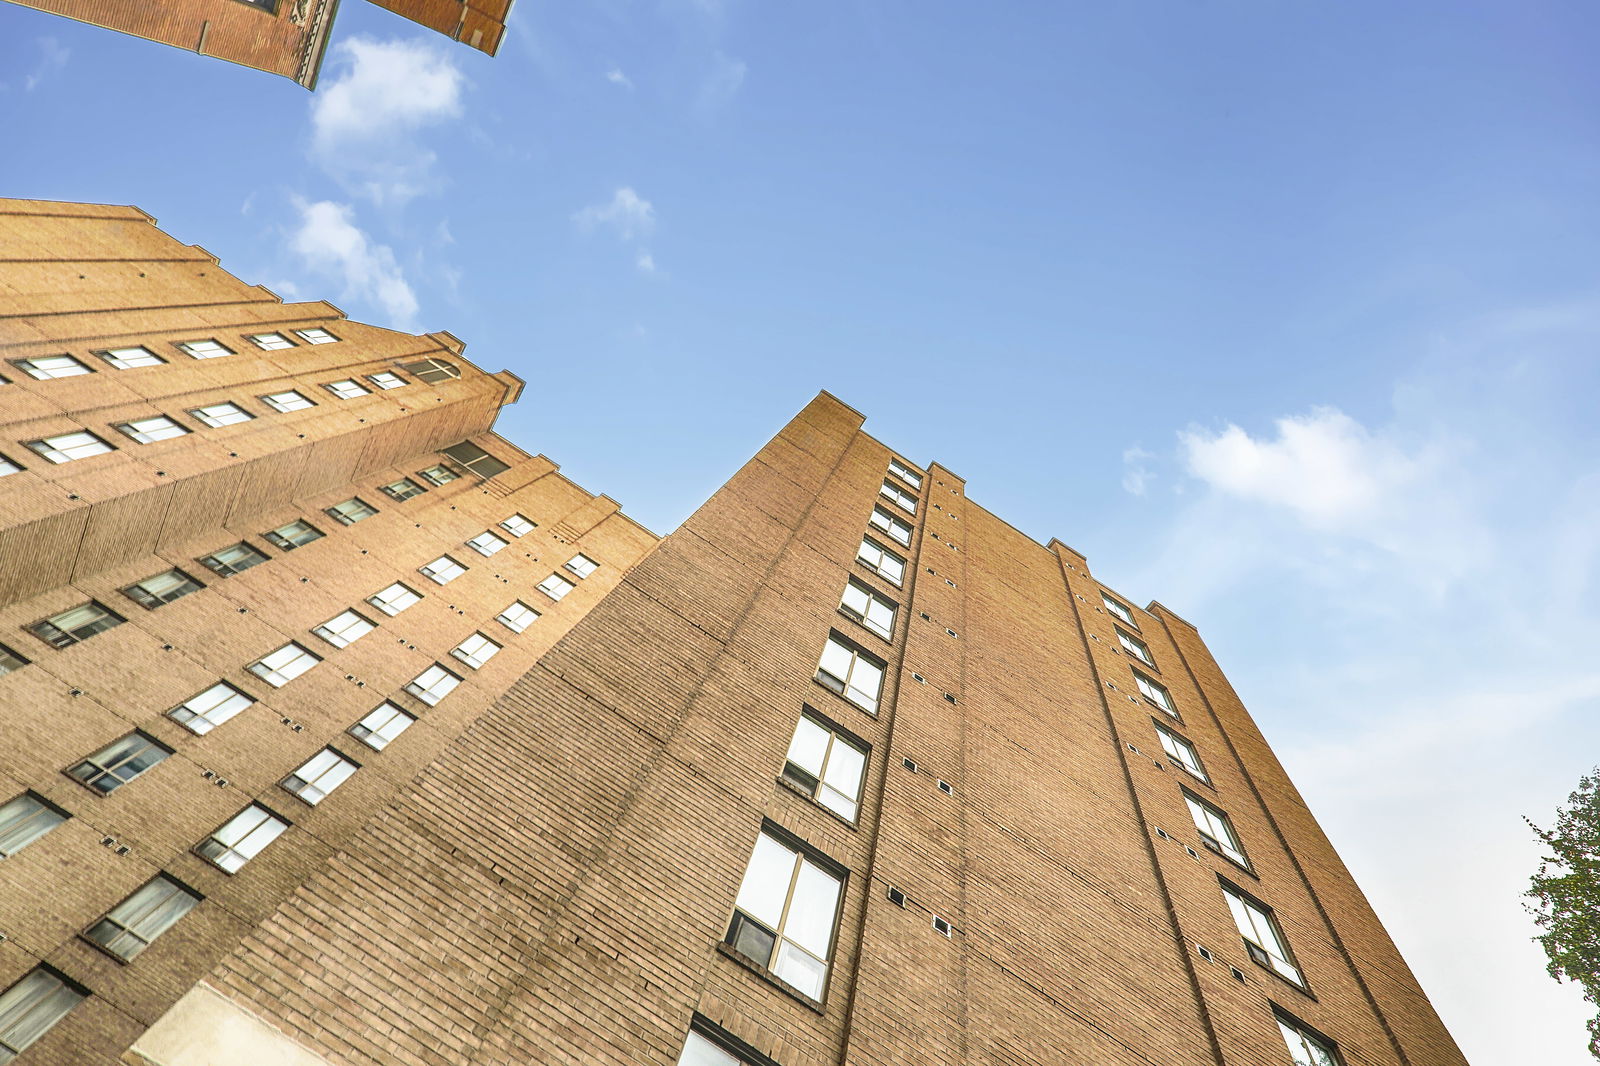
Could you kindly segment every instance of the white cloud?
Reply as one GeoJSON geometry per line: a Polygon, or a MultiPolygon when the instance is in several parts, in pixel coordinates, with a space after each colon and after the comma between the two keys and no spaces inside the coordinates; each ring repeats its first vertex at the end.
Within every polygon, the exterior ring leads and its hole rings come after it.
{"type": "Polygon", "coordinates": [[[747,64],[741,60],[735,59],[718,50],[713,54],[711,67],[701,84],[698,99],[698,106],[703,114],[708,114],[727,104],[736,96],[743,84],[748,70],[747,64]]]}
{"type": "Polygon", "coordinates": [[[609,202],[585,207],[573,215],[574,220],[581,228],[590,229],[603,226],[612,229],[624,240],[647,236],[653,229],[655,222],[654,206],[648,201],[638,196],[634,189],[625,186],[617,189],[609,202]]]}
{"type": "Polygon", "coordinates": [[[619,68],[613,66],[605,75],[606,79],[613,84],[619,85],[625,88],[630,89],[634,88],[634,84],[628,76],[619,68]]]}
{"type": "Polygon", "coordinates": [[[41,53],[41,57],[34,70],[24,77],[24,92],[32,93],[48,75],[65,67],[70,57],[70,50],[64,46],[54,36],[42,36],[36,41],[41,53]]]}
{"type": "Polygon", "coordinates": [[[652,255],[648,250],[640,249],[636,255],[635,264],[638,270],[644,273],[654,273],[657,268],[652,255]]]}
{"type": "Polygon", "coordinates": [[[1157,476],[1150,468],[1149,464],[1156,456],[1135,445],[1125,450],[1122,457],[1124,466],[1122,481],[1122,488],[1131,494],[1141,496],[1146,495],[1148,484],[1157,476]]]}
{"type": "Polygon", "coordinates": [[[310,203],[297,199],[295,205],[300,215],[299,225],[291,235],[290,248],[311,270],[338,279],[343,285],[345,297],[373,302],[388,315],[394,328],[411,329],[418,310],[417,297],[403,275],[391,248],[374,242],[353,221],[353,209],[348,205],[325,201],[310,203]]]}

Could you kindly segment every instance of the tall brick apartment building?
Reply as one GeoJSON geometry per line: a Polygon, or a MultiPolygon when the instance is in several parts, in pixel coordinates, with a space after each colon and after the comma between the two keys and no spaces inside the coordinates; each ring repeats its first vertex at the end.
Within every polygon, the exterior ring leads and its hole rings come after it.
{"type": "Polygon", "coordinates": [[[411,336],[352,322],[327,303],[285,304],[124,208],[0,200],[0,730],[0,1062],[182,1066],[482,1064],[1153,1066],[1454,1066],[1463,1057],[1192,626],[1159,604],[1140,610],[1061,541],[1040,545],[968,499],[964,480],[938,463],[923,465],[862,432],[863,417],[825,392],[810,403],[677,530],[662,540],[491,430],[523,382],[472,366],[451,334],[411,336]]]}

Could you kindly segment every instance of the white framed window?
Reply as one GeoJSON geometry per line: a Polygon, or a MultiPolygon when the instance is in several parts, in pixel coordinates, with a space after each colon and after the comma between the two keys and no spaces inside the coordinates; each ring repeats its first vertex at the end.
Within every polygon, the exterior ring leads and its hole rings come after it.
{"type": "Polygon", "coordinates": [[[891,458],[889,465],[889,473],[916,489],[920,490],[922,486],[922,477],[911,470],[908,466],[897,459],[891,458]]]}
{"type": "Polygon", "coordinates": [[[153,417],[115,424],[113,427],[138,443],[147,444],[162,440],[172,439],[186,435],[191,431],[165,416],[153,417]]]}
{"type": "Polygon", "coordinates": [[[410,478],[401,478],[396,481],[380,486],[380,490],[397,501],[403,501],[424,493],[426,489],[410,478]]]}
{"type": "Polygon", "coordinates": [[[406,386],[408,382],[395,373],[389,372],[380,372],[366,375],[367,380],[382,390],[388,390],[406,386]]]}
{"type": "Polygon", "coordinates": [[[260,804],[251,804],[228,822],[215,831],[195,848],[196,853],[230,874],[236,872],[287,829],[288,823],[260,804]]]}
{"type": "Polygon", "coordinates": [[[68,647],[123,623],[125,619],[95,601],[90,601],[24,627],[40,639],[59,649],[68,647]]]}
{"type": "Polygon", "coordinates": [[[575,588],[575,584],[557,574],[553,573],[537,585],[538,589],[553,600],[559,601],[575,588]]]}
{"type": "Polygon", "coordinates": [[[484,556],[490,556],[506,547],[508,542],[489,531],[484,531],[466,542],[468,546],[484,556]]]}
{"type": "Polygon", "coordinates": [[[200,590],[203,586],[179,569],[172,569],[143,580],[122,590],[124,594],[148,610],[153,610],[200,590]]]}
{"type": "Polygon", "coordinates": [[[204,425],[214,428],[219,428],[244,423],[256,417],[232,402],[224,402],[205,406],[190,410],[189,414],[204,425]]]}
{"type": "Polygon", "coordinates": [[[427,669],[415,679],[404,686],[404,690],[417,698],[429,706],[434,706],[460,684],[462,679],[446,668],[436,663],[427,669]]]}
{"type": "Polygon", "coordinates": [[[1209,779],[1204,770],[1196,750],[1190,742],[1159,723],[1155,723],[1162,748],[1172,760],[1201,781],[1209,783],[1209,779]]]}
{"type": "Polygon", "coordinates": [[[206,339],[186,342],[179,342],[176,346],[186,354],[196,359],[206,359],[230,356],[235,352],[213,339],[206,339]]]}
{"type": "Polygon", "coordinates": [[[1128,653],[1145,664],[1151,666],[1155,665],[1147,644],[1118,627],[1114,627],[1120,644],[1128,653]]]}
{"type": "Polygon", "coordinates": [[[1298,986],[1304,987],[1304,978],[1295,963],[1272,910],[1226,880],[1221,880],[1222,891],[1250,956],[1257,964],[1269,969],[1298,986]]]}
{"type": "Polygon", "coordinates": [[[264,404],[276,411],[283,413],[306,409],[316,406],[314,402],[296,390],[289,390],[281,392],[268,394],[259,397],[264,404]]]}
{"type": "Polygon", "coordinates": [[[856,647],[836,634],[830,634],[824,647],[816,675],[816,680],[870,714],[877,714],[886,664],[856,647]]]}
{"type": "Polygon", "coordinates": [[[129,962],[142,952],[154,940],[173,926],[202,900],[198,893],[165,874],[159,874],[117,905],[84,934],[87,938],[118,958],[129,962]]]}
{"type": "Polygon", "coordinates": [[[64,378],[89,374],[93,372],[92,368],[70,356],[64,355],[44,356],[11,360],[12,364],[33,378],[43,380],[64,378]]]}
{"type": "Polygon", "coordinates": [[[12,1061],[87,998],[87,991],[71,983],[62,975],[48,967],[41,965],[31,971],[0,995],[0,1063],[12,1061]]]}
{"type": "Polygon", "coordinates": [[[27,442],[28,447],[53,463],[62,464],[108,453],[116,449],[94,434],[86,431],[63,434],[27,442]]]}
{"type": "Polygon", "coordinates": [[[1338,1054],[1335,1043],[1298,1020],[1275,1008],[1275,1017],[1281,1033],[1290,1054],[1293,1066],[1343,1066],[1343,1060],[1338,1054]]]}
{"type": "Polygon", "coordinates": [[[386,701],[370,712],[359,722],[349,729],[349,733],[375,750],[382,750],[416,721],[415,717],[386,701]]]}
{"type": "Polygon", "coordinates": [[[295,347],[294,343],[280,333],[273,332],[251,335],[247,335],[247,339],[261,349],[266,350],[280,350],[295,347]]]}
{"type": "Polygon", "coordinates": [[[418,472],[423,479],[435,486],[440,486],[459,478],[460,474],[441,464],[436,464],[418,472]]]}
{"type": "Polygon", "coordinates": [[[1137,629],[1137,625],[1130,609],[1102,591],[1102,601],[1106,610],[1122,622],[1137,629]]]}
{"type": "Polygon", "coordinates": [[[6,476],[21,472],[24,468],[15,463],[4,456],[0,454],[0,477],[6,476]]]}
{"type": "Polygon", "coordinates": [[[801,849],[775,833],[774,827],[766,826],[757,838],[750,862],[738,891],[726,942],[732,949],[813,1000],[821,1000],[826,984],[844,878],[844,869],[805,848],[801,849]]]}
{"type": "Polygon", "coordinates": [[[902,546],[909,546],[912,540],[913,527],[880,506],[875,506],[868,520],[871,525],[885,533],[902,546]]]}
{"type": "Polygon", "coordinates": [[[257,549],[244,541],[200,558],[200,562],[223,577],[228,577],[268,561],[268,557],[257,549]]]}
{"type": "Polygon", "coordinates": [[[91,754],[68,771],[69,776],[101,794],[107,794],[133,780],[171,755],[172,751],[141,732],[134,732],[120,738],[91,754]]]}
{"type": "Polygon", "coordinates": [[[522,633],[540,617],[539,613],[524,602],[516,600],[498,615],[496,619],[515,633],[522,633]]]}
{"type": "Polygon", "coordinates": [[[368,597],[366,601],[388,616],[394,616],[421,600],[421,595],[402,583],[397,582],[368,597]]]}
{"type": "Polygon", "coordinates": [[[1143,696],[1166,713],[1175,718],[1179,717],[1177,710],[1168,690],[1165,686],[1146,676],[1137,670],[1133,670],[1137,688],[1143,696]]]}
{"type": "Polygon", "coordinates": [[[171,709],[167,715],[196,734],[204,735],[249,707],[256,701],[229,684],[220,682],[171,709]]]}
{"type": "Polygon", "coordinates": [[[598,563],[580,552],[565,563],[564,567],[581,579],[592,575],[599,567],[598,563]]]}
{"type": "Polygon", "coordinates": [[[351,525],[377,514],[379,510],[358,497],[354,497],[324,509],[325,513],[344,525],[351,525]]]}
{"type": "Polygon", "coordinates": [[[467,568],[448,555],[444,555],[418,569],[420,572],[438,584],[443,585],[448,583],[467,571],[467,568]]]}
{"type": "Polygon", "coordinates": [[[299,643],[292,642],[270,653],[248,667],[249,671],[273,687],[281,687],[309,670],[322,660],[299,643]]]}
{"type": "Polygon", "coordinates": [[[826,808],[854,823],[859,811],[862,783],[867,761],[866,745],[819,716],[803,712],[789,747],[783,772],[784,779],[800,788],[826,808]]]}
{"type": "Polygon", "coordinates": [[[891,482],[885,479],[880,489],[880,495],[892,501],[912,514],[916,514],[917,498],[902,490],[891,482]]]}
{"type": "Polygon", "coordinates": [[[314,628],[312,632],[339,649],[347,646],[376,628],[376,624],[353,610],[345,610],[326,622],[314,628]]]}
{"type": "Polygon", "coordinates": [[[0,805],[0,858],[12,856],[68,819],[67,814],[32,793],[24,793],[0,805]]]}
{"type": "Polygon", "coordinates": [[[323,387],[335,396],[341,399],[351,399],[363,395],[370,394],[370,390],[361,385],[353,379],[344,379],[338,381],[323,383],[323,387]]]}
{"type": "Polygon", "coordinates": [[[281,550],[290,551],[322,538],[326,535],[306,520],[298,519],[263,534],[264,539],[281,550]]]}
{"type": "Polygon", "coordinates": [[[519,538],[531,532],[538,525],[518,512],[497,524],[513,536],[519,538]]]}
{"type": "Polygon", "coordinates": [[[851,579],[845,586],[840,605],[841,610],[870,630],[887,639],[892,639],[897,609],[896,605],[861,583],[851,579]]]}
{"type": "Polygon", "coordinates": [[[1227,814],[1188,790],[1183,788],[1183,794],[1196,828],[1206,846],[1247,869],[1250,865],[1227,814]]]}
{"type": "Polygon", "coordinates": [[[310,328],[306,329],[299,329],[292,331],[300,338],[313,345],[337,342],[341,339],[322,328],[310,328]]]}
{"type": "Polygon", "coordinates": [[[857,553],[857,560],[898,587],[902,584],[907,560],[868,537],[864,537],[857,553]]]}
{"type": "Polygon", "coordinates": [[[500,645],[481,633],[474,633],[451,651],[451,655],[472,669],[480,668],[502,649],[500,645]]]}
{"type": "Polygon", "coordinates": [[[143,346],[133,346],[100,350],[94,353],[114,368],[123,370],[163,364],[165,361],[143,346]]]}
{"type": "Polygon", "coordinates": [[[332,748],[324,748],[282,781],[279,786],[313,807],[351,776],[359,768],[358,764],[347,758],[332,748]]]}

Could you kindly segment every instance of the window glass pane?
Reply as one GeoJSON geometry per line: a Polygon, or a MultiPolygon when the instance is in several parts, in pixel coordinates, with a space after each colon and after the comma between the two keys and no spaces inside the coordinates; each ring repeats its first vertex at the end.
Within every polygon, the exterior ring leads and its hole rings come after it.
{"type": "Polygon", "coordinates": [[[758,836],[752,857],[736,898],[736,906],[772,929],[778,929],[783,913],[783,908],[794,872],[796,857],[794,852],[763,832],[758,836]]]}
{"type": "Polygon", "coordinates": [[[28,665],[29,661],[8,647],[0,644],[0,676],[4,676],[21,668],[28,665]]]}
{"type": "Polygon", "coordinates": [[[850,667],[854,657],[850,649],[830,638],[824,648],[819,669],[842,681],[849,679],[850,667]]]}
{"type": "Polygon", "coordinates": [[[241,543],[220,550],[199,560],[204,565],[223,576],[228,577],[267,561],[266,555],[247,543],[241,543]]]}
{"type": "Polygon", "coordinates": [[[282,787],[307,803],[314,806],[350,777],[357,769],[356,765],[331,749],[325,748],[283,781],[282,787]]]}
{"type": "Polygon", "coordinates": [[[265,395],[260,398],[266,405],[282,413],[306,409],[316,405],[312,401],[297,391],[291,390],[283,392],[265,395]]]}
{"type": "Polygon", "coordinates": [[[377,509],[359,498],[352,498],[325,509],[326,513],[344,525],[352,525],[378,513],[377,509]]]}
{"type": "Polygon", "coordinates": [[[190,415],[203,424],[214,428],[243,423],[255,417],[237,405],[229,402],[205,406],[189,410],[190,415]]]}
{"type": "Polygon", "coordinates": [[[279,350],[294,347],[293,343],[281,334],[277,333],[254,334],[247,338],[259,347],[265,350],[279,350]]]}
{"type": "Polygon", "coordinates": [[[231,355],[232,351],[213,339],[178,343],[178,347],[193,358],[202,359],[221,357],[231,355]]]}
{"type": "Polygon", "coordinates": [[[552,574],[538,585],[538,589],[554,600],[560,600],[574,589],[575,585],[558,575],[552,574]]]}
{"type": "Polygon", "coordinates": [[[66,820],[67,816],[29,793],[24,793],[0,806],[0,858],[13,855],[66,820]]]}
{"type": "Polygon", "coordinates": [[[506,547],[508,543],[491,532],[485,531],[468,541],[467,544],[484,556],[490,556],[506,547]]]}
{"type": "Polygon", "coordinates": [[[473,669],[479,668],[501,650],[500,646],[480,633],[475,633],[451,651],[453,656],[473,669]]]}
{"type": "Polygon", "coordinates": [[[350,378],[325,384],[324,388],[337,397],[343,399],[349,399],[368,394],[371,391],[350,378]]]}
{"type": "Polygon", "coordinates": [[[412,716],[391,703],[385,702],[375,709],[348,731],[376,750],[382,750],[416,720],[412,716]]]}
{"type": "Polygon", "coordinates": [[[418,472],[421,477],[435,485],[442,485],[460,477],[456,472],[442,465],[435,465],[418,472]]]}
{"type": "Polygon", "coordinates": [[[89,432],[74,432],[28,442],[28,447],[54,463],[61,464],[108,453],[114,450],[110,445],[89,432]]]}
{"type": "Polygon", "coordinates": [[[119,424],[115,427],[136,442],[146,444],[187,435],[190,431],[165,416],[157,416],[119,424]]]}
{"type": "Polygon", "coordinates": [[[111,911],[88,932],[88,937],[119,957],[129,961],[135,957],[156,938],[169,929],[199,902],[199,897],[166,875],[158,875],[111,911]]]}
{"type": "Polygon", "coordinates": [[[380,372],[366,376],[368,380],[381,389],[386,390],[403,387],[408,383],[397,375],[391,372],[380,372]]]}
{"type": "Polygon", "coordinates": [[[197,591],[204,587],[181,571],[174,569],[145,579],[123,590],[124,594],[147,609],[154,609],[197,591]]]}
{"type": "Polygon", "coordinates": [[[420,600],[421,596],[402,583],[395,583],[377,593],[366,601],[388,615],[394,616],[420,600]]]}
{"type": "Polygon", "coordinates": [[[381,487],[381,490],[396,500],[402,501],[422,494],[426,490],[420,485],[408,478],[402,478],[381,487]]]}
{"type": "Polygon", "coordinates": [[[821,777],[831,735],[829,731],[808,717],[802,716],[788,750],[786,758],[807,771],[814,777],[821,777]]]}
{"type": "Polygon", "coordinates": [[[32,1044],[85,998],[82,993],[70,987],[52,971],[40,967],[34,970],[0,995],[0,1062],[8,1061],[32,1044]]]}
{"type": "Polygon", "coordinates": [[[499,621],[514,632],[520,633],[524,631],[539,618],[539,613],[521,601],[516,601],[497,616],[499,621]]]}
{"type": "Polygon", "coordinates": [[[323,537],[325,534],[305,520],[297,520],[263,534],[264,538],[277,547],[285,551],[289,551],[323,537]]]}
{"type": "Polygon", "coordinates": [[[375,628],[374,624],[353,610],[347,610],[312,630],[315,634],[336,647],[346,647],[375,628]]]}
{"type": "Polygon", "coordinates": [[[566,569],[574,573],[581,578],[585,578],[597,570],[599,564],[582,553],[576,555],[565,564],[566,569]]]}
{"type": "Polygon", "coordinates": [[[516,537],[523,537],[538,525],[519,513],[511,516],[498,524],[516,537]]]}
{"type": "Polygon", "coordinates": [[[287,824],[257,805],[251,805],[214,833],[196,849],[200,854],[228,872],[235,872],[273,841],[287,828],[287,824]]]}
{"type": "Polygon", "coordinates": [[[202,735],[219,725],[224,723],[253,704],[254,700],[226,683],[219,683],[172,709],[167,715],[194,732],[202,735]]]}
{"type": "Polygon", "coordinates": [[[1339,1066],[1331,1047],[1280,1016],[1278,1020],[1281,1033],[1291,1056],[1291,1060],[1294,1066],[1339,1066]]]}
{"type": "Polygon", "coordinates": [[[819,958],[827,958],[841,885],[840,880],[809,860],[802,859],[789,908],[782,931],[785,937],[819,958]]]}
{"type": "Polygon", "coordinates": [[[293,331],[300,337],[311,344],[322,344],[335,342],[340,339],[322,328],[311,328],[293,331]]]}
{"type": "Polygon", "coordinates": [[[716,1045],[696,1032],[690,1032],[676,1066],[741,1066],[741,1060],[716,1045]]]}
{"type": "Polygon", "coordinates": [[[13,360],[13,364],[35,379],[44,380],[84,375],[92,372],[90,368],[72,357],[64,355],[13,360]]]}
{"type": "Polygon", "coordinates": [[[813,999],[820,999],[826,976],[826,965],[797,947],[793,942],[785,940],[781,944],[772,969],[777,976],[813,999]]]}
{"type": "Polygon", "coordinates": [[[248,667],[251,672],[274,687],[281,687],[306,672],[319,662],[320,658],[296,643],[291,643],[271,653],[248,667]]]}
{"type": "Polygon", "coordinates": [[[166,758],[170,752],[142,733],[135,732],[113,742],[71,768],[69,775],[104,795],[130,781],[166,758]]]}
{"type": "Polygon", "coordinates": [[[118,369],[130,369],[147,366],[158,365],[165,362],[143,346],[137,347],[109,349],[97,353],[109,364],[118,369]]]}
{"type": "Polygon", "coordinates": [[[836,790],[843,796],[851,800],[858,800],[866,758],[865,753],[841,738],[835,738],[829,757],[826,772],[823,778],[824,783],[836,790]]]}

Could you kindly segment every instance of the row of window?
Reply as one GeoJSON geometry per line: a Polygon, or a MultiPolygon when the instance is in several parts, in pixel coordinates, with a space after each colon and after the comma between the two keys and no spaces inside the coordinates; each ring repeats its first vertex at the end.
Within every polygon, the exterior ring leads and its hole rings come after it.
{"type": "MultiPolygon", "coordinates": [[[[91,366],[68,354],[11,359],[10,364],[27,376],[40,380],[79,376],[95,372],[91,366]]],[[[96,349],[90,353],[113,369],[126,370],[165,364],[169,361],[143,345],[96,349]]],[[[214,338],[173,343],[176,349],[195,359],[208,359],[235,355],[235,351],[214,338]]],[[[277,350],[295,347],[295,342],[281,332],[244,335],[246,340],[263,350],[277,350]]],[[[305,343],[315,345],[335,342],[341,339],[321,327],[290,331],[305,343]]]]}

